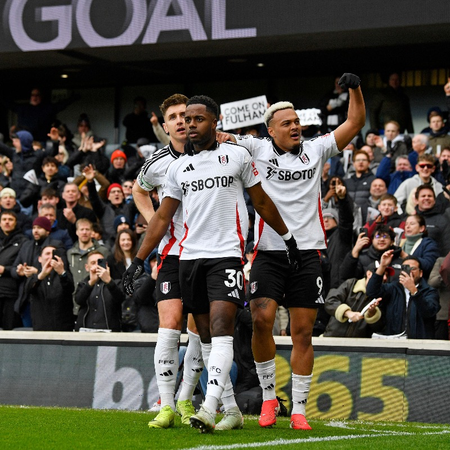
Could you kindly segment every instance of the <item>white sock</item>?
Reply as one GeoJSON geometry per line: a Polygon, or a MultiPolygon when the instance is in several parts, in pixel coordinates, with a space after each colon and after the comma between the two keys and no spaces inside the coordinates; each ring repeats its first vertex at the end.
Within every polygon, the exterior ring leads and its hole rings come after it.
{"type": "MultiPolygon", "coordinates": [[[[233,407],[237,406],[235,399],[234,391],[232,383],[230,377],[228,376],[226,384],[221,398],[225,411],[226,411],[233,407]]],[[[202,351],[205,367],[208,367],[209,357],[211,350],[211,344],[205,344],[201,343],[202,351]]]]}
{"type": "Polygon", "coordinates": [[[199,335],[192,332],[188,329],[187,332],[189,336],[188,344],[184,359],[184,366],[182,387],[178,399],[179,401],[188,400],[192,400],[193,393],[201,375],[204,365],[202,354],[202,348],[199,335]]]}
{"type": "Polygon", "coordinates": [[[154,357],[155,373],[159,392],[161,400],[161,407],[168,405],[175,411],[175,406],[174,399],[176,379],[179,365],[178,348],[178,344],[181,333],[179,330],[160,328],[158,334],[154,357]]]}
{"type": "Polygon", "coordinates": [[[231,336],[212,337],[212,345],[208,363],[208,377],[207,392],[205,398],[204,405],[207,409],[215,414],[217,409],[218,404],[228,379],[233,359],[233,337],[231,336]]]}
{"type": "Polygon", "coordinates": [[[300,414],[305,415],[305,411],[307,400],[309,394],[311,381],[313,375],[303,376],[292,373],[292,403],[293,405],[292,410],[292,414],[300,414]]]}
{"type": "Polygon", "coordinates": [[[275,388],[276,384],[275,373],[275,359],[264,362],[255,362],[256,370],[262,390],[263,394],[263,401],[276,399],[276,395],[275,388]]]}

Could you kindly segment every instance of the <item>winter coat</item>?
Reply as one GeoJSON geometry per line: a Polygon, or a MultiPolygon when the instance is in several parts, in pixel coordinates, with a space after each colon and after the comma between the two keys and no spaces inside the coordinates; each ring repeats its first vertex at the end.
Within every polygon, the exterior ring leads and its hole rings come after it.
{"type": "Polygon", "coordinates": [[[427,284],[422,278],[418,285],[418,291],[416,295],[410,297],[407,306],[406,301],[405,288],[398,282],[382,283],[383,276],[374,273],[370,279],[367,286],[367,295],[371,298],[383,297],[380,306],[383,316],[384,327],[382,331],[383,335],[393,335],[402,333],[404,330],[409,339],[434,339],[434,326],[436,315],[440,308],[438,291],[427,284]]]}
{"type": "Polygon", "coordinates": [[[377,308],[375,315],[369,318],[366,314],[364,319],[356,322],[349,322],[344,314],[347,310],[351,310],[355,312],[360,312],[371,300],[366,294],[366,286],[365,279],[361,279],[351,278],[343,283],[337,288],[331,289],[325,301],[325,311],[331,316],[323,335],[327,337],[351,337],[370,338],[373,332],[378,330],[379,326],[375,325],[381,318],[381,311],[377,308]]]}

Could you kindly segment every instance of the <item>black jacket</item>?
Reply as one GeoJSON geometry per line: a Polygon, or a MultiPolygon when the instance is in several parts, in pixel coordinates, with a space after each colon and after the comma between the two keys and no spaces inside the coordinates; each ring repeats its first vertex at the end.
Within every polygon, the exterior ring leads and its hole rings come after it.
{"type": "Polygon", "coordinates": [[[79,283],[75,295],[75,301],[80,307],[76,324],[77,331],[82,327],[97,329],[109,329],[115,332],[121,332],[121,315],[122,311],[121,307],[122,303],[125,299],[125,294],[119,286],[117,282],[113,280],[106,285],[103,281],[97,282],[94,286],[90,286],[88,282],[88,276],[85,280],[79,283]]]}
{"type": "Polygon", "coordinates": [[[12,279],[11,271],[14,266],[14,262],[22,245],[28,239],[17,229],[8,235],[6,235],[0,228],[0,265],[4,266],[4,271],[0,278],[0,297],[9,298],[16,298],[18,293],[18,280],[13,278],[12,279]]]}
{"type": "Polygon", "coordinates": [[[25,285],[25,295],[30,294],[31,312],[31,317],[34,331],[73,331],[74,327],[73,305],[72,296],[74,285],[72,274],[67,270],[63,276],[59,275],[53,270],[48,277],[41,281],[38,279],[36,274],[27,279],[25,285]]]}

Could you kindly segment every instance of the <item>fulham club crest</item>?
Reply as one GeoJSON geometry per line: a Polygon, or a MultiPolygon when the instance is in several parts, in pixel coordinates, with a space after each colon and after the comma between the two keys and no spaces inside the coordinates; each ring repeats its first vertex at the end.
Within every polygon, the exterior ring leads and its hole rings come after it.
{"type": "Polygon", "coordinates": [[[219,155],[218,158],[220,164],[223,165],[227,165],[229,161],[229,156],[227,155],[219,155]]]}
{"type": "Polygon", "coordinates": [[[259,282],[255,281],[250,284],[250,288],[251,294],[253,294],[257,291],[258,287],[258,283],[259,282]]]}
{"type": "Polygon", "coordinates": [[[164,282],[160,283],[160,291],[164,294],[166,294],[170,292],[171,288],[171,282],[164,282]]]}
{"type": "Polygon", "coordinates": [[[299,159],[301,160],[303,164],[308,165],[310,162],[310,160],[308,156],[304,153],[303,153],[299,155],[299,159]]]}

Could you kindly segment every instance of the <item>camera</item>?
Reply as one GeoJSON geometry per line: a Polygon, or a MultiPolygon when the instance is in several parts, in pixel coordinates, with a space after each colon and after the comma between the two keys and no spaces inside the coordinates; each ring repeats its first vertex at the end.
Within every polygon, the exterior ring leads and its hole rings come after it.
{"type": "Polygon", "coordinates": [[[97,262],[98,266],[99,266],[106,269],[106,260],[102,258],[99,258],[97,262]]]}
{"type": "Polygon", "coordinates": [[[57,254],[57,252],[54,248],[52,251],[52,259],[56,260],[56,257],[55,257],[57,254]]]}
{"type": "Polygon", "coordinates": [[[359,228],[359,234],[364,233],[364,236],[367,237],[368,237],[368,229],[364,227],[360,227],[362,228],[359,228]]]}
{"type": "Polygon", "coordinates": [[[401,265],[401,270],[409,275],[410,275],[411,271],[411,269],[410,265],[401,265]]]}

